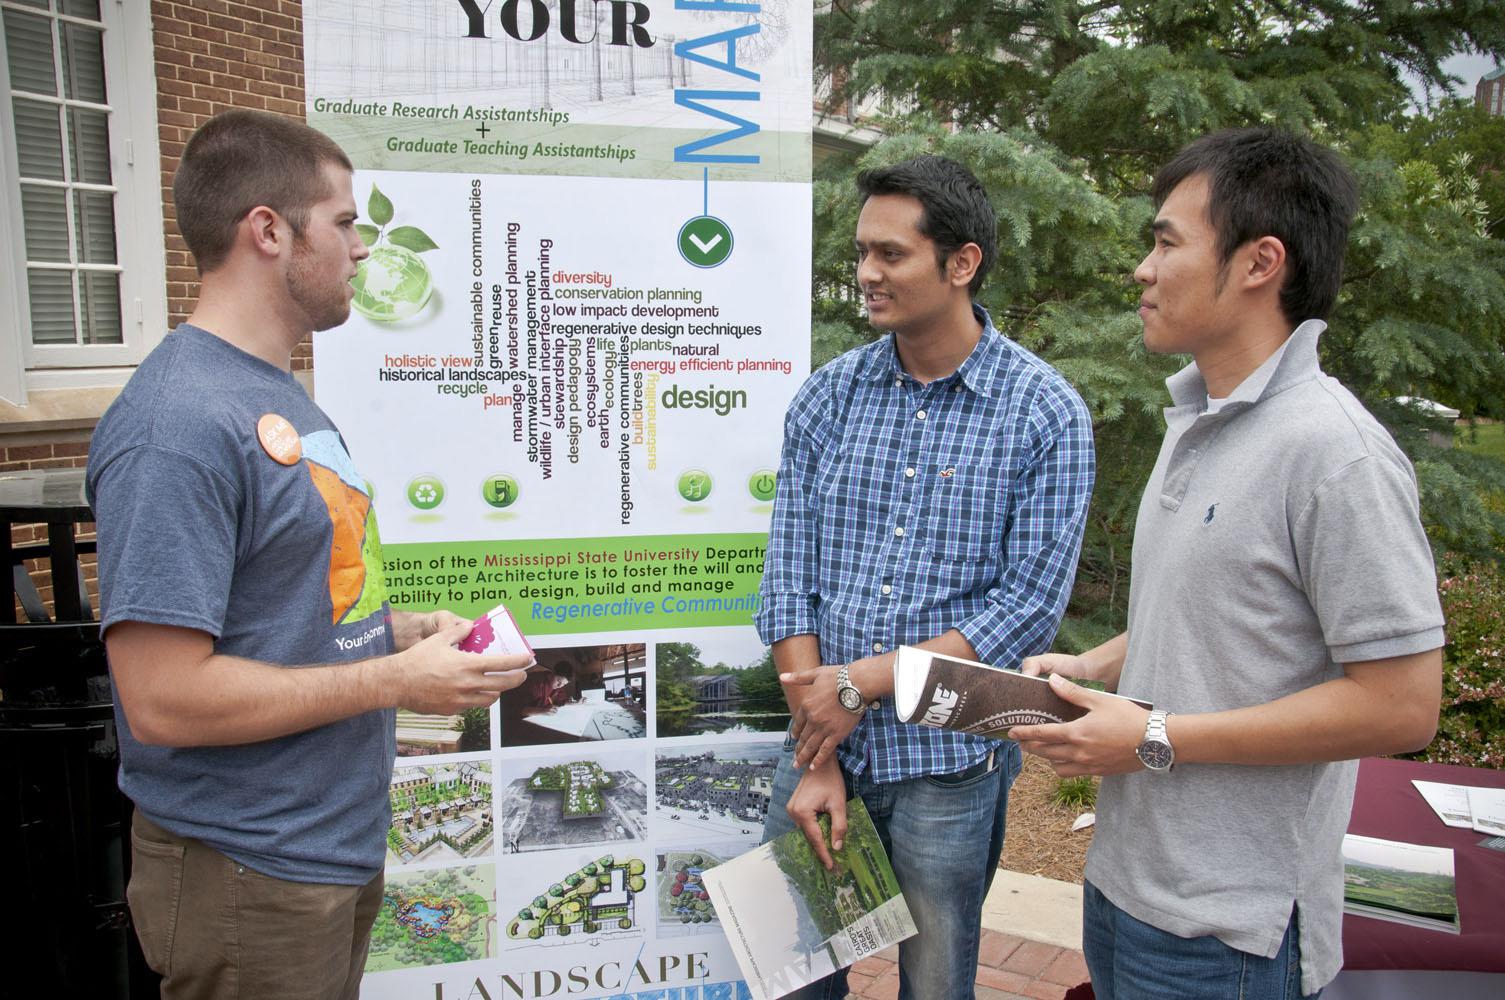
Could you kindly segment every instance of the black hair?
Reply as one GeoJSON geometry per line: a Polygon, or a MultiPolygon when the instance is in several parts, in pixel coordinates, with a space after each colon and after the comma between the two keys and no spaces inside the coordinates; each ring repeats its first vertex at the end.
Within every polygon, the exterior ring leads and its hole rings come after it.
{"type": "Polygon", "coordinates": [[[997,217],[982,185],[966,166],[948,158],[932,155],[921,155],[887,167],[863,171],[857,175],[856,184],[864,202],[871,196],[895,194],[912,196],[922,204],[919,232],[936,243],[938,263],[944,275],[945,263],[953,253],[969,242],[981,249],[981,260],[969,287],[969,294],[975,298],[996,259],[997,217]]]}
{"type": "Polygon", "coordinates": [[[1151,194],[1157,210],[1181,182],[1202,175],[1208,183],[1208,219],[1216,233],[1220,269],[1225,268],[1238,247],[1267,235],[1280,239],[1286,250],[1287,274],[1279,296],[1284,317],[1293,324],[1309,318],[1326,319],[1336,300],[1341,283],[1348,230],[1358,207],[1357,184],[1351,171],[1335,152],[1301,136],[1275,128],[1259,127],[1222,130],[1205,136],[1185,147],[1155,176],[1151,194]]]}

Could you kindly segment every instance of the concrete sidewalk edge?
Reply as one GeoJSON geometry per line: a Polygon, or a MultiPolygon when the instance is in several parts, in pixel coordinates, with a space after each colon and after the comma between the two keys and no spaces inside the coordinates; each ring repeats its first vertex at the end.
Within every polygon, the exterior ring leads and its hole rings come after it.
{"type": "Polygon", "coordinates": [[[982,924],[983,928],[1079,952],[1082,948],[1082,889],[1080,885],[999,869],[983,905],[982,924]]]}

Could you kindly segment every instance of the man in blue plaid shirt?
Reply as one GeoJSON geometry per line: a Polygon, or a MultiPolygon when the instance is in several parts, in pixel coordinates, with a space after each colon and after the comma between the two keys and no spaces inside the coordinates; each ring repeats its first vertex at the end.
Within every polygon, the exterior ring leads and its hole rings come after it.
{"type": "MultiPolygon", "coordinates": [[[[996,215],[980,183],[964,166],[940,157],[923,156],[857,178],[864,201],[856,232],[857,276],[871,323],[889,335],[843,355],[812,375],[789,407],[757,626],[781,671],[795,722],[775,779],[765,840],[799,826],[828,867],[831,861],[815,817],[829,813],[833,847],[845,836],[847,796],[861,794],[887,849],[919,932],[900,946],[900,998],[972,998],[983,900],[1001,852],[1008,789],[1021,765],[1018,745],[898,722],[891,697],[893,649],[905,643],[1013,669],[1025,656],[1049,650],[1070,592],[1094,476],[1091,423],[1085,405],[1058,372],[996,331],[987,313],[972,302],[996,256],[996,215]]],[[[795,995],[803,997],[845,997],[846,975],[841,971],[795,995]]]]}

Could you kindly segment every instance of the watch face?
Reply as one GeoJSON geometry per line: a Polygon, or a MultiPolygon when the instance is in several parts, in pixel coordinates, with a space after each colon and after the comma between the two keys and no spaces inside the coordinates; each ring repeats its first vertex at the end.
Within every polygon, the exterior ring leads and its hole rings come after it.
{"type": "Polygon", "coordinates": [[[854,712],[860,710],[863,706],[863,701],[860,691],[853,687],[845,687],[838,690],[838,700],[844,709],[854,712]]]}
{"type": "Polygon", "coordinates": [[[1173,751],[1168,743],[1147,740],[1139,745],[1136,752],[1142,763],[1151,770],[1167,770],[1173,762],[1173,751]]]}

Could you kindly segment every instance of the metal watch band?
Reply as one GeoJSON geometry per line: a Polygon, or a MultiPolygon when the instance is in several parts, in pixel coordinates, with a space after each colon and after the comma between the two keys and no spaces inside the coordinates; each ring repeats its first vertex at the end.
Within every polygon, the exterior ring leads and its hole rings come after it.
{"type": "Polygon", "coordinates": [[[842,708],[855,715],[860,715],[864,713],[868,706],[860,691],[851,683],[849,665],[844,663],[838,667],[836,678],[836,685],[838,701],[842,708]],[[841,695],[846,688],[856,692],[858,697],[858,707],[850,708],[842,700],[841,695]]]}

